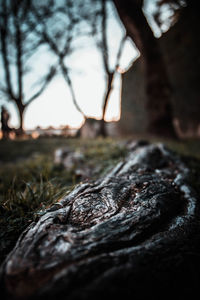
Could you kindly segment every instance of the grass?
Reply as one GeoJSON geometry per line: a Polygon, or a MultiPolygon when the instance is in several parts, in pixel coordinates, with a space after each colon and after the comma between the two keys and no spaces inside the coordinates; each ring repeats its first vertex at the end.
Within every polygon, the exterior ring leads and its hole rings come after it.
{"type": "Polygon", "coordinates": [[[81,178],[77,176],[75,167],[68,169],[54,163],[54,151],[59,147],[65,147],[69,148],[73,151],[78,151],[84,154],[84,159],[83,164],[91,169],[96,168],[96,172],[95,177],[102,175],[114,164],[125,155],[125,150],[112,139],[83,140],[77,139],[51,138],[21,141],[0,141],[0,262],[4,259],[7,254],[13,247],[21,232],[36,218],[38,213],[59,200],[77,184],[80,182],[81,178]]]}
{"type": "MultiPolygon", "coordinates": [[[[13,247],[21,232],[33,221],[37,218],[38,214],[57,201],[72,189],[77,184],[81,181],[81,177],[76,175],[76,166],[66,169],[62,166],[54,163],[54,151],[58,148],[68,147],[73,151],[78,151],[83,153],[83,166],[95,171],[92,179],[102,176],[114,165],[125,156],[126,151],[122,140],[115,140],[110,138],[104,139],[88,140],[60,138],[43,138],[35,140],[0,141],[0,263],[13,247]]],[[[195,183],[195,187],[200,188],[199,183],[200,175],[200,141],[189,140],[180,142],[164,141],[169,147],[185,156],[193,171],[193,175],[192,179],[195,183]],[[194,157],[191,159],[187,159],[188,155],[194,157]]]]}

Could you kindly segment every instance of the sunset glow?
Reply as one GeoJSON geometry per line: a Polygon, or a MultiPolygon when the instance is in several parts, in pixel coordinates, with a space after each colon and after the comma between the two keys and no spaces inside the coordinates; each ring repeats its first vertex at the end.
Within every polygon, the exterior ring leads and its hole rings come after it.
{"type": "MultiPolygon", "coordinates": [[[[106,88],[105,75],[102,63],[102,56],[92,40],[86,39],[81,41],[83,45],[77,44],[77,50],[71,53],[65,62],[70,71],[70,75],[72,82],[77,102],[81,109],[87,117],[93,117],[99,119],[102,117],[103,98],[105,93],[106,88]]],[[[52,126],[56,128],[68,125],[74,128],[80,127],[83,123],[84,119],[73,103],[69,88],[66,82],[63,78],[61,74],[57,75],[42,94],[30,104],[25,112],[24,119],[24,129],[33,129],[38,126],[45,128],[52,126]]],[[[114,81],[114,86],[109,101],[105,118],[106,121],[115,121],[120,118],[121,88],[121,74],[127,70],[133,60],[137,57],[138,53],[131,40],[127,38],[120,61],[120,65],[114,81]]],[[[116,57],[120,41],[124,34],[124,30],[119,20],[113,14],[109,20],[109,64],[111,69],[116,63],[116,57]]],[[[55,57],[45,52],[34,58],[33,69],[35,78],[39,78],[44,71],[46,66],[54,61],[55,57]]],[[[19,120],[15,104],[5,101],[2,97],[0,104],[6,105],[10,113],[10,127],[19,127],[19,120]]],[[[33,94],[32,87],[32,82],[30,77],[30,81],[26,80],[24,84],[33,94]]]]}
{"type": "MultiPolygon", "coordinates": [[[[25,114],[25,129],[32,129],[38,126],[45,128],[51,126],[53,126],[57,128],[64,125],[68,125],[71,127],[76,128],[81,126],[83,122],[83,116],[78,112],[73,103],[69,89],[65,81],[61,76],[57,76],[53,82],[49,86],[44,93],[29,106],[25,114]]],[[[80,57],[79,60],[75,56],[76,62],[81,69],[85,66],[84,72],[79,74],[75,74],[73,78],[73,83],[77,101],[81,108],[88,117],[92,117],[100,119],[102,114],[102,104],[105,87],[104,75],[101,69],[101,61],[97,60],[97,55],[91,51],[87,59],[80,57]],[[87,61],[89,61],[89,65],[88,67],[87,61]]],[[[125,70],[133,59],[138,55],[130,40],[125,47],[124,55],[122,58],[120,72],[116,74],[116,77],[114,83],[114,88],[111,95],[106,114],[106,121],[115,121],[119,119],[120,115],[121,89],[121,70],[125,70]]],[[[11,126],[18,126],[18,116],[14,104],[8,103],[7,107],[11,113],[11,118],[10,122],[11,126]]]]}

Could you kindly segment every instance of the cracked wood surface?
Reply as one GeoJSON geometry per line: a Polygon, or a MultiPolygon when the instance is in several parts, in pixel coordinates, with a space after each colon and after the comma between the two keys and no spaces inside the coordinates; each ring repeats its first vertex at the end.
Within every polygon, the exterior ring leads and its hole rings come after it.
{"type": "Polygon", "coordinates": [[[167,290],[168,286],[176,282],[177,290],[182,286],[182,262],[189,252],[194,251],[194,246],[191,240],[199,229],[199,213],[197,197],[188,183],[190,172],[178,156],[166,149],[161,143],[157,145],[136,145],[124,161],[120,162],[107,176],[94,182],[82,183],[58,203],[49,208],[38,220],[27,228],[20,237],[15,247],[1,266],[1,285],[4,291],[2,296],[6,299],[54,299],[58,297],[69,299],[98,299],[120,295],[128,296],[133,295],[138,299],[147,294],[152,295],[161,288],[167,290]],[[181,277],[180,283],[175,277],[181,277]]]}

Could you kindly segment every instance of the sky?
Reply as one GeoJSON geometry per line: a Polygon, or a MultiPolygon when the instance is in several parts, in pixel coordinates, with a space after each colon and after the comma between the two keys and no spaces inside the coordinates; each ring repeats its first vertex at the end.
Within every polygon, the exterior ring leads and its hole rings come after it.
{"type": "MultiPolygon", "coordinates": [[[[102,66],[102,59],[98,50],[95,46],[89,43],[85,42],[83,47],[79,46],[79,49],[70,55],[70,64],[72,67],[72,71],[71,75],[76,97],[79,105],[86,115],[90,117],[101,118],[102,112],[102,106],[103,96],[105,92],[105,75],[102,66]]],[[[72,101],[70,92],[68,87],[61,75],[57,75],[42,95],[32,102],[28,107],[25,113],[24,125],[25,129],[33,129],[38,126],[45,128],[52,126],[57,127],[68,125],[72,127],[80,127],[83,122],[83,117],[76,109],[72,101]]],[[[122,36],[123,36],[124,30],[118,17],[117,19],[115,9],[113,9],[109,19],[109,45],[111,56],[111,64],[113,64],[113,60],[117,52],[117,47],[122,36]]],[[[106,117],[106,121],[118,120],[120,116],[121,90],[121,74],[119,73],[115,76],[114,87],[109,102],[106,117]]],[[[120,67],[122,71],[127,70],[139,54],[132,41],[128,39],[125,45],[120,62],[120,67]]],[[[6,104],[11,116],[10,122],[10,126],[17,127],[19,124],[17,112],[15,106],[12,102],[6,103],[1,100],[0,104],[6,104]]],[[[42,72],[45,62],[53,58],[46,53],[38,58],[34,62],[37,72],[42,72]]],[[[151,4],[146,11],[151,12],[151,4]]],[[[27,81],[27,86],[30,84],[27,81]]]]}
{"type": "MultiPolygon", "coordinates": [[[[72,127],[77,127],[81,126],[83,119],[82,115],[78,112],[73,103],[69,89],[62,76],[57,76],[42,95],[30,105],[25,114],[25,128],[30,129],[36,127],[36,126],[47,127],[51,125],[57,127],[64,125],[69,125],[72,127]]],[[[103,95],[105,91],[105,84],[104,75],[101,64],[101,59],[98,52],[95,48],[91,48],[86,52],[85,50],[80,56],[80,53],[74,54],[73,61],[75,62],[72,64],[80,70],[80,74],[75,72],[71,75],[77,101],[84,113],[88,116],[92,116],[97,118],[101,118],[102,110],[102,105],[103,95]]],[[[121,74],[117,74],[114,83],[114,88],[110,98],[106,116],[106,120],[115,120],[119,118],[120,112],[121,74]]],[[[131,42],[127,42],[126,49],[124,52],[124,57],[121,64],[122,68],[127,68],[131,62],[136,57],[137,53],[131,42]]]]}

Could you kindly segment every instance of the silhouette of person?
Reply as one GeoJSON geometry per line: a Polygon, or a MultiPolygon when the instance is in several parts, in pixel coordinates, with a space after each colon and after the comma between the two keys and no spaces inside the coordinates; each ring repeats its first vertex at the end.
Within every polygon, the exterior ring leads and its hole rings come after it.
{"type": "Polygon", "coordinates": [[[8,124],[10,117],[10,115],[7,110],[4,106],[2,106],[1,113],[1,128],[3,136],[3,139],[8,139],[9,137],[9,133],[11,130],[11,129],[8,124]]]}

